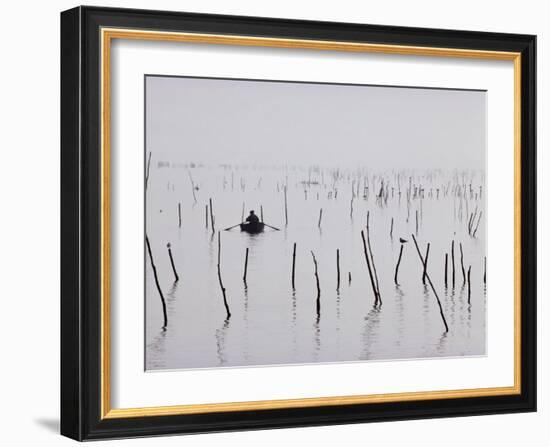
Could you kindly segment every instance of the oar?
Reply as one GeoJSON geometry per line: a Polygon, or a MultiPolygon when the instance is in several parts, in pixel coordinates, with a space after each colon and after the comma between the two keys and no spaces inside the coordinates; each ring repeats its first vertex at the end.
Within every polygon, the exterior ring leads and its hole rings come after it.
{"type": "Polygon", "coordinates": [[[240,223],[233,226],[229,227],[225,229],[224,230],[224,231],[228,231],[240,225],[240,224],[240,223]]]}
{"type": "Polygon", "coordinates": [[[280,231],[280,229],[272,226],[268,224],[264,223],[264,225],[277,231],[280,231]]]}

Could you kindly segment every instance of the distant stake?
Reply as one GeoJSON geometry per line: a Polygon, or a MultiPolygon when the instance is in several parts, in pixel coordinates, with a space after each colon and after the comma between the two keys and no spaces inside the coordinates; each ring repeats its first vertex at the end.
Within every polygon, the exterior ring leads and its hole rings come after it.
{"type": "Polygon", "coordinates": [[[178,202],[178,212],[179,226],[181,229],[181,204],[182,203],[178,202]]]}
{"type": "Polygon", "coordinates": [[[212,200],[210,197],[209,201],[209,205],[210,217],[212,233],[216,232],[215,231],[214,218],[213,211],[212,200]]]}
{"type": "Polygon", "coordinates": [[[483,213],[484,212],[480,211],[476,226],[474,232],[473,230],[472,236],[475,237],[479,226],[479,224],[483,213]]]}
{"type": "Polygon", "coordinates": [[[219,231],[218,233],[218,256],[217,269],[219,284],[222,292],[224,304],[226,310],[227,316],[226,318],[228,319],[232,316],[231,315],[227,301],[226,296],[226,290],[223,284],[221,276],[221,235],[219,231]]]}
{"type": "Polygon", "coordinates": [[[352,196],[350,203],[350,218],[353,218],[353,203],[354,197],[352,196]]]}
{"type": "Polygon", "coordinates": [[[317,292],[316,307],[317,318],[321,317],[320,316],[320,298],[321,294],[319,278],[318,273],[318,268],[317,261],[316,259],[313,251],[311,251],[312,256],[314,264],[314,274],[316,281],[317,292]]]}
{"type": "Polygon", "coordinates": [[[393,239],[393,231],[394,223],[394,219],[392,216],[391,220],[390,233],[390,238],[393,239]]]}
{"type": "Polygon", "coordinates": [[[452,270],[452,286],[454,290],[455,284],[455,264],[454,245],[454,240],[452,240],[451,251],[452,270]]]}
{"type": "Polygon", "coordinates": [[[416,219],[416,234],[418,237],[418,211],[417,209],[415,213],[416,219]]]}
{"type": "Polygon", "coordinates": [[[245,205],[244,201],[242,205],[241,219],[241,223],[245,222],[244,221],[245,205]]]}
{"type": "Polygon", "coordinates": [[[320,210],[318,224],[319,229],[321,227],[322,215],[322,211],[323,213],[322,207],[320,210]]]}
{"type": "Polygon", "coordinates": [[[207,230],[208,228],[208,205],[209,204],[205,205],[205,226],[207,230]]]}
{"type": "Polygon", "coordinates": [[[351,284],[352,280],[351,272],[348,272],[348,284],[351,284]]]}
{"type": "MultiPolygon", "coordinates": [[[[445,332],[448,332],[449,330],[443,311],[443,309],[440,301],[434,286],[432,282],[428,273],[426,273],[426,277],[431,288],[436,298],[439,308],[440,314],[444,324],[445,328],[445,332]]],[[[424,261],[416,240],[415,236],[413,235],[412,234],[413,241],[414,241],[417,252],[422,263],[424,266],[424,261]]]]}
{"type": "Polygon", "coordinates": [[[296,254],[296,243],[294,243],[293,247],[292,266],[292,275],[291,279],[292,283],[292,289],[295,290],[295,272],[296,254]]]}
{"type": "Polygon", "coordinates": [[[468,290],[468,304],[472,303],[471,302],[471,264],[468,268],[467,276],[468,290]]]}
{"type": "Polygon", "coordinates": [[[152,253],[149,241],[146,235],[146,243],[150,260],[152,267],[156,286],[160,296],[163,310],[164,322],[162,327],[164,330],[167,326],[167,313],[165,300],[162,292],[158,278],[156,267],[153,260],[152,253]]]}
{"type": "Polygon", "coordinates": [[[488,258],[484,257],[484,274],[483,279],[485,285],[486,283],[486,267],[487,259],[488,258]]]}
{"type": "Polygon", "coordinates": [[[170,260],[173,271],[175,278],[175,282],[177,282],[179,281],[179,277],[176,270],[175,265],[172,254],[171,248],[171,244],[169,243],[168,242],[167,246],[170,260]]]}
{"type": "Polygon", "coordinates": [[[249,249],[247,246],[245,254],[244,272],[243,276],[243,280],[246,287],[247,277],[247,271],[248,261],[249,249]]]}
{"type": "Polygon", "coordinates": [[[263,222],[264,222],[263,211],[263,207],[264,206],[260,205],[260,221],[263,222]]]}
{"type": "Polygon", "coordinates": [[[426,254],[424,260],[423,272],[422,279],[423,284],[426,284],[427,266],[429,254],[430,247],[430,243],[427,244],[426,254]]]}
{"type": "Polygon", "coordinates": [[[460,257],[461,267],[463,278],[463,286],[466,282],[466,276],[463,259],[463,251],[462,244],[460,241],[459,245],[460,251],[460,257]]]}
{"type": "Polygon", "coordinates": [[[336,251],[336,255],[337,277],[337,285],[336,290],[339,290],[340,286],[340,253],[338,248],[336,251]]]}
{"type": "Polygon", "coordinates": [[[397,285],[399,285],[398,280],[398,272],[400,264],[402,257],[404,247],[404,243],[401,243],[400,248],[400,250],[398,260],[396,265],[394,279],[394,283],[397,285]]]}

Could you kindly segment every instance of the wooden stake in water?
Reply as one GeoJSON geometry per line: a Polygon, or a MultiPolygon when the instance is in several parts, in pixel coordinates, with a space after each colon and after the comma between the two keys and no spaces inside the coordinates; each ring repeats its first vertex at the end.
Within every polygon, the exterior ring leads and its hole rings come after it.
{"type": "Polygon", "coordinates": [[[175,277],[175,282],[177,282],[179,281],[179,277],[177,272],[176,269],[171,249],[171,245],[169,242],[167,245],[169,257],[174,275],[175,277]]]}
{"type": "Polygon", "coordinates": [[[323,209],[321,208],[320,210],[318,224],[319,229],[321,226],[322,217],[323,209]]]}
{"type": "Polygon", "coordinates": [[[351,272],[348,272],[348,285],[350,285],[352,280],[351,272]]]}
{"type": "Polygon", "coordinates": [[[209,204],[205,205],[205,226],[207,230],[209,225],[208,222],[208,205],[209,204]]]}
{"type": "Polygon", "coordinates": [[[363,243],[364,252],[367,264],[368,271],[372,289],[375,299],[375,303],[373,304],[377,305],[378,301],[378,295],[372,270],[370,262],[370,256],[369,256],[366,242],[364,234],[364,232],[362,229],[361,234],[361,235],[363,243]]]}
{"type": "Polygon", "coordinates": [[[460,257],[461,267],[463,278],[463,286],[466,282],[466,276],[464,264],[463,259],[463,251],[462,244],[460,241],[459,245],[460,251],[460,257]]]}
{"type": "Polygon", "coordinates": [[[244,272],[243,277],[243,281],[245,284],[246,287],[247,277],[247,271],[248,261],[249,249],[247,246],[245,254],[244,272]]]}
{"type": "Polygon", "coordinates": [[[215,231],[214,218],[213,211],[212,200],[210,197],[209,202],[210,219],[212,232],[213,234],[215,231]]]}
{"type": "Polygon", "coordinates": [[[241,218],[241,223],[245,222],[244,221],[245,206],[245,202],[244,201],[242,205],[241,218]]]}
{"type": "Polygon", "coordinates": [[[188,171],[188,175],[191,183],[192,189],[192,193],[194,201],[194,203],[197,203],[197,201],[195,193],[195,185],[192,177],[190,171],[188,171]]]}
{"type": "Polygon", "coordinates": [[[467,276],[468,290],[468,304],[472,303],[471,302],[471,264],[468,268],[467,276]]]}
{"type": "Polygon", "coordinates": [[[381,297],[379,289],[379,284],[377,272],[375,264],[373,257],[373,254],[370,241],[370,211],[368,211],[367,214],[367,222],[366,226],[367,234],[367,240],[368,250],[370,257],[372,267],[374,274],[375,282],[376,284],[377,300],[381,305],[382,303],[381,297]]]}
{"type": "Polygon", "coordinates": [[[488,258],[484,257],[484,274],[483,279],[485,285],[486,283],[486,263],[487,259],[488,258]]]}
{"type": "MultiPolygon", "coordinates": [[[[444,324],[445,328],[445,332],[448,332],[449,330],[444,314],[442,306],[434,286],[432,282],[428,273],[426,273],[426,278],[436,298],[439,308],[440,314],[444,324]]],[[[421,253],[414,235],[412,235],[413,241],[414,241],[417,252],[422,264],[424,265],[424,260],[421,253]]]]}
{"type": "Polygon", "coordinates": [[[296,254],[296,243],[294,243],[293,247],[292,266],[292,275],[291,279],[292,283],[292,289],[295,290],[295,272],[296,254]]]}
{"type": "Polygon", "coordinates": [[[426,284],[427,266],[429,254],[430,247],[430,243],[427,244],[426,254],[424,260],[423,273],[422,277],[422,281],[424,285],[426,284]]]}
{"type": "Polygon", "coordinates": [[[336,251],[336,257],[337,275],[337,285],[336,290],[339,290],[340,286],[340,253],[338,248],[336,251]]]}
{"type": "Polygon", "coordinates": [[[448,284],[447,278],[448,278],[448,257],[448,253],[445,253],[445,263],[444,276],[444,280],[445,288],[447,288],[448,284]]]}
{"type": "Polygon", "coordinates": [[[263,222],[264,222],[263,211],[263,207],[264,206],[260,205],[260,221],[263,222]]]}
{"type": "Polygon", "coordinates": [[[312,259],[313,257],[314,269],[314,274],[316,281],[317,294],[316,303],[316,309],[317,317],[319,320],[320,314],[320,298],[321,294],[319,277],[318,272],[318,265],[313,251],[311,251],[312,259]]]}
{"type": "Polygon", "coordinates": [[[181,204],[182,203],[178,202],[178,212],[179,226],[181,229],[181,204]]]}
{"type": "Polygon", "coordinates": [[[218,234],[218,256],[217,269],[219,284],[222,292],[224,305],[226,310],[226,317],[228,320],[231,316],[231,315],[227,301],[226,296],[226,290],[223,284],[221,274],[221,235],[219,231],[218,234]]]}
{"type": "Polygon", "coordinates": [[[404,243],[401,243],[400,248],[400,250],[398,260],[396,265],[394,279],[394,283],[397,285],[399,285],[398,280],[398,273],[400,264],[402,257],[404,247],[404,243]]]}
{"type": "Polygon", "coordinates": [[[391,220],[390,233],[390,237],[392,240],[393,236],[393,231],[394,223],[394,219],[392,216],[391,220]]]}
{"type": "Polygon", "coordinates": [[[472,236],[475,237],[477,232],[482,215],[482,211],[480,211],[480,212],[475,229],[473,232],[472,236]]]}
{"type": "Polygon", "coordinates": [[[165,300],[160,285],[156,268],[154,262],[150,245],[148,237],[146,235],[146,244],[149,256],[153,271],[156,286],[160,296],[163,310],[164,322],[162,327],[164,330],[167,326],[167,313],[165,300]]]}

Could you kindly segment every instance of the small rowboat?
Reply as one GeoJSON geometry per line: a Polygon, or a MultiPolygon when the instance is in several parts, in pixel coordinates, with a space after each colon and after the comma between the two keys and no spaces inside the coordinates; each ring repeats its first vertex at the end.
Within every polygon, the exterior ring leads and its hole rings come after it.
{"type": "Polygon", "coordinates": [[[244,231],[250,234],[255,234],[260,233],[264,231],[264,223],[260,222],[256,223],[241,223],[240,226],[241,231],[244,231]]]}

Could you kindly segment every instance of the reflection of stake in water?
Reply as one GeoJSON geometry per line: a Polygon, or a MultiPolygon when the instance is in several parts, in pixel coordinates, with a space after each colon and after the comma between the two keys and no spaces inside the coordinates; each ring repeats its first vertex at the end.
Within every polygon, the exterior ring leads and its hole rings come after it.
{"type": "Polygon", "coordinates": [[[230,322],[229,319],[226,319],[221,327],[216,330],[215,335],[216,340],[217,352],[219,366],[223,366],[227,363],[226,350],[226,337],[230,322]]]}
{"type": "Polygon", "coordinates": [[[363,329],[363,346],[362,351],[359,358],[361,360],[368,360],[371,358],[372,348],[374,344],[378,341],[379,333],[379,328],[381,307],[374,305],[368,313],[364,318],[365,323],[363,329]]]}

